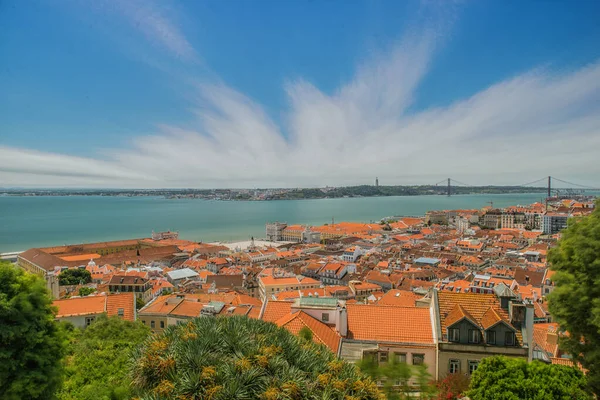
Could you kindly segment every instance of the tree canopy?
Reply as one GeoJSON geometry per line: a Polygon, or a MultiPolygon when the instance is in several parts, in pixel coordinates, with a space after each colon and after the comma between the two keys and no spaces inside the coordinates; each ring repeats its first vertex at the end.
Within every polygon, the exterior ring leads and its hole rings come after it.
{"type": "Polygon", "coordinates": [[[586,392],[586,381],[582,372],[573,367],[559,365],[547,364],[537,361],[530,363],[523,359],[509,358],[501,356],[496,356],[483,359],[471,378],[470,388],[466,394],[471,400],[567,400],[577,399],[581,400],[592,399],[591,395],[586,392]]]}
{"type": "Polygon", "coordinates": [[[382,390],[388,400],[412,399],[416,398],[423,399],[429,399],[434,397],[435,388],[431,383],[431,377],[427,370],[426,365],[411,366],[404,362],[398,362],[393,356],[388,362],[380,363],[377,361],[375,356],[367,356],[361,360],[358,364],[359,369],[374,380],[383,382],[382,390]],[[415,397],[415,393],[418,393],[419,397],[415,397]]]}
{"type": "Polygon", "coordinates": [[[130,378],[128,374],[131,351],[148,337],[150,330],[140,322],[132,322],[123,320],[116,316],[109,318],[103,315],[83,331],[76,330],[71,353],[67,358],[64,384],[58,395],[59,399],[66,400],[116,400],[131,398],[130,378]]]}
{"type": "Polygon", "coordinates": [[[54,321],[55,315],[51,297],[47,290],[44,279],[37,275],[27,273],[9,263],[0,262],[0,399],[43,399],[52,398],[61,381],[61,360],[66,351],[67,343],[65,331],[54,321]]]}
{"type": "Polygon", "coordinates": [[[363,376],[355,366],[339,360],[326,347],[309,342],[294,336],[286,330],[273,324],[238,316],[222,318],[201,317],[193,320],[187,324],[169,327],[161,334],[152,336],[134,353],[133,384],[143,399],[190,398],[219,400],[250,399],[274,400],[279,399],[325,399],[364,400],[384,398],[370,378],[363,376]]]}
{"type": "Polygon", "coordinates": [[[567,229],[562,232],[562,236],[557,247],[551,250],[548,258],[551,270],[556,271],[553,280],[556,286],[554,290],[549,296],[549,309],[555,321],[559,323],[561,330],[569,333],[560,339],[560,347],[567,351],[588,370],[588,383],[595,394],[600,396],[600,201],[597,201],[595,209],[591,215],[570,221],[567,229]]]}
{"type": "Polygon", "coordinates": [[[87,284],[91,282],[91,274],[88,270],[81,268],[72,268],[62,271],[59,275],[59,284],[64,286],[69,285],[87,284]]]}

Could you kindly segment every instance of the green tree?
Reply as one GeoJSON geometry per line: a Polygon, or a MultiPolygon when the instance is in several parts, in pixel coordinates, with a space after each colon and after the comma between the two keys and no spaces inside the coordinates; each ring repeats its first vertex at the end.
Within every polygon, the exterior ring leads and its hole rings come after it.
{"type": "Polygon", "coordinates": [[[562,232],[562,236],[557,246],[550,251],[549,256],[550,268],[557,273],[552,277],[556,287],[549,297],[549,309],[555,321],[559,323],[561,330],[569,332],[560,339],[560,346],[569,353],[589,371],[587,378],[591,389],[596,395],[600,395],[600,200],[596,202],[596,207],[591,215],[570,221],[568,228],[562,232]]]}
{"type": "Polygon", "coordinates": [[[387,362],[383,363],[379,363],[374,355],[366,356],[358,363],[360,370],[374,380],[382,383],[382,389],[388,400],[407,399],[413,399],[416,392],[422,400],[431,398],[435,392],[435,388],[430,384],[431,378],[425,365],[411,366],[403,362],[399,362],[392,358],[387,362]],[[408,385],[411,379],[413,380],[413,385],[408,385]]]}
{"type": "Polygon", "coordinates": [[[61,381],[62,359],[67,347],[67,334],[55,320],[55,310],[52,306],[52,298],[46,287],[44,279],[37,275],[27,273],[9,263],[0,262],[0,399],[52,399],[61,381]]]}
{"type": "Polygon", "coordinates": [[[241,316],[212,318],[208,317],[197,318],[184,325],[170,326],[162,333],[151,337],[134,353],[132,374],[134,386],[142,398],[153,399],[191,398],[221,400],[252,399],[274,400],[279,399],[364,399],[383,399],[374,382],[360,373],[356,367],[338,359],[324,346],[302,340],[284,329],[270,323],[241,316]]]}
{"type": "Polygon", "coordinates": [[[61,272],[59,275],[59,284],[64,286],[68,285],[72,285],[85,284],[90,283],[92,279],[91,274],[88,270],[80,268],[71,268],[61,272]]]}
{"type": "Polygon", "coordinates": [[[145,303],[141,297],[137,297],[137,295],[135,300],[136,304],[136,309],[138,310],[145,306],[145,303]]]}
{"type": "Polygon", "coordinates": [[[96,290],[96,289],[89,287],[81,287],[78,292],[78,295],[83,297],[95,292],[96,290]]]}
{"type": "Polygon", "coordinates": [[[303,326],[298,333],[298,336],[302,339],[308,342],[311,342],[313,339],[313,334],[311,330],[306,326],[303,326]]]}
{"type": "Polygon", "coordinates": [[[77,331],[72,347],[72,351],[67,359],[64,384],[58,395],[59,399],[71,400],[117,400],[131,398],[131,393],[129,371],[129,362],[132,349],[143,342],[150,333],[149,329],[140,322],[132,322],[123,320],[115,316],[110,318],[103,315],[83,331],[77,331]]]}
{"type": "Polygon", "coordinates": [[[547,364],[537,361],[530,363],[523,359],[508,358],[501,356],[496,356],[483,359],[471,378],[470,387],[466,394],[471,400],[571,400],[576,399],[580,400],[593,399],[586,391],[586,381],[582,372],[576,368],[567,366],[547,364]]]}

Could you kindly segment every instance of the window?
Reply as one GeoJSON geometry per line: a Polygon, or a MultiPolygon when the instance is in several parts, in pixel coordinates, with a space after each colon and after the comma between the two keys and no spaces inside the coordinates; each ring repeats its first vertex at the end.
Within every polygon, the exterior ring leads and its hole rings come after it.
{"type": "Polygon", "coordinates": [[[453,342],[459,342],[460,340],[460,330],[456,328],[448,328],[448,341],[453,342]]]}
{"type": "Polygon", "coordinates": [[[119,317],[123,317],[124,315],[124,308],[118,308],[118,315],[119,317]]]}
{"type": "Polygon", "coordinates": [[[496,332],[494,331],[487,331],[486,334],[486,340],[487,344],[494,345],[496,344],[496,332]]]}
{"type": "Polygon", "coordinates": [[[382,363],[387,363],[388,361],[388,352],[379,352],[379,361],[382,363]]]}
{"type": "Polygon", "coordinates": [[[480,342],[480,332],[477,330],[469,330],[469,343],[472,343],[476,344],[480,342]]]}
{"type": "Polygon", "coordinates": [[[156,321],[152,320],[150,326],[151,324],[151,328],[154,329],[155,327],[155,322],[156,321]]]}
{"type": "Polygon", "coordinates": [[[86,317],[85,320],[85,325],[87,326],[91,325],[91,324],[95,319],[95,317],[86,317]]]}
{"type": "Polygon", "coordinates": [[[454,359],[450,359],[449,362],[449,367],[448,371],[452,374],[461,372],[460,371],[460,360],[454,359]]]}
{"type": "Polygon", "coordinates": [[[472,375],[475,370],[477,369],[479,362],[480,361],[468,361],[469,375],[472,375]]]}
{"type": "Polygon", "coordinates": [[[329,314],[327,313],[322,313],[322,321],[327,322],[329,321],[329,314]]]}
{"type": "Polygon", "coordinates": [[[424,354],[413,354],[412,357],[412,361],[413,365],[420,365],[424,364],[424,354]]]}
{"type": "Polygon", "coordinates": [[[165,325],[164,321],[160,321],[160,328],[164,329],[165,325]]]}
{"type": "Polygon", "coordinates": [[[406,353],[394,353],[395,361],[397,363],[406,363],[407,361],[406,353]]]}
{"type": "Polygon", "coordinates": [[[505,335],[505,345],[509,346],[513,346],[515,343],[514,333],[512,332],[506,332],[505,335]]]}

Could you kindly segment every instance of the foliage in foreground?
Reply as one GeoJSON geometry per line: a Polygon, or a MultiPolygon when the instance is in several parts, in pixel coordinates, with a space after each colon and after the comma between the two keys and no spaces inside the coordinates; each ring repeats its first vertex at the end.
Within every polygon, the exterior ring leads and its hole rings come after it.
{"type": "Polygon", "coordinates": [[[453,374],[448,374],[445,378],[437,383],[438,396],[437,397],[438,400],[456,400],[461,399],[469,387],[470,380],[468,376],[464,374],[460,373],[451,373],[453,374]]]}
{"type": "Polygon", "coordinates": [[[146,326],[139,322],[125,321],[115,316],[110,318],[103,314],[92,324],[83,331],[74,330],[74,341],[71,354],[67,358],[64,385],[58,395],[59,399],[96,400],[116,400],[131,398],[130,378],[128,374],[131,351],[148,337],[150,332],[146,326]]]}
{"type": "Polygon", "coordinates": [[[132,375],[134,385],[143,399],[185,398],[222,400],[247,399],[327,399],[354,400],[385,399],[371,379],[362,375],[356,367],[338,359],[325,347],[299,339],[284,329],[263,321],[234,316],[225,318],[198,318],[185,325],[171,326],[164,333],[152,336],[134,354],[132,375]]]}
{"type": "Polygon", "coordinates": [[[471,378],[470,388],[466,394],[471,400],[570,400],[575,399],[584,400],[593,398],[586,391],[586,381],[582,372],[573,367],[558,365],[547,364],[537,361],[530,363],[523,359],[508,358],[501,356],[496,356],[483,359],[471,378]]]}
{"type": "Polygon", "coordinates": [[[567,229],[563,231],[558,246],[550,251],[549,256],[550,268],[556,272],[553,278],[556,287],[549,297],[549,308],[554,320],[560,324],[561,329],[567,331],[569,335],[561,338],[559,345],[569,353],[589,371],[587,377],[590,388],[596,395],[600,396],[600,201],[597,201],[595,210],[591,215],[575,220],[570,221],[567,229]]]}
{"type": "Polygon", "coordinates": [[[52,398],[61,381],[61,360],[67,348],[67,336],[61,326],[54,321],[54,311],[51,298],[43,278],[33,274],[27,274],[22,270],[6,262],[0,262],[0,399],[41,399],[52,398]]]}
{"type": "Polygon", "coordinates": [[[392,357],[388,362],[380,364],[376,361],[374,357],[364,357],[358,364],[361,371],[369,376],[376,381],[381,381],[383,385],[382,389],[385,395],[388,400],[412,399],[429,399],[434,398],[435,388],[431,383],[431,377],[427,370],[426,365],[411,366],[406,363],[398,362],[392,357]]]}
{"type": "Polygon", "coordinates": [[[59,284],[63,286],[68,285],[74,285],[85,284],[90,283],[92,279],[91,274],[88,270],[81,268],[70,268],[63,271],[59,274],[59,284]]]}

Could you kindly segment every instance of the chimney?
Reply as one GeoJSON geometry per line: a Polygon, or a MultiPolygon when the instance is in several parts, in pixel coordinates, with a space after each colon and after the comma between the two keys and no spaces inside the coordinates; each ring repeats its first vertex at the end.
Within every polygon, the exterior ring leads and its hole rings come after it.
{"type": "Polygon", "coordinates": [[[533,339],[534,305],[530,302],[526,302],[525,329],[525,333],[524,337],[526,337],[528,349],[528,362],[531,362],[533,358],[533,339]]]}
{"type": "Polygon", "coordinates": [[[336,329],[338,332],[342,337],[346,337],[348,328],[347,323],[347,311],[345,307],[338,307],[338,317],[336,327],[336,329]]]}

